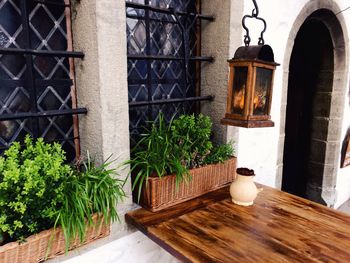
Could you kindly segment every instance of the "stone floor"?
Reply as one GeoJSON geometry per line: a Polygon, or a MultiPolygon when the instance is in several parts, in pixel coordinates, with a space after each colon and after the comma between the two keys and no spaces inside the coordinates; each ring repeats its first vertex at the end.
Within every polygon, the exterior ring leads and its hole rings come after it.
{"type": "Polygon", "coordinates": [[[341,206],[337,209],[337,210],[350,214],[350,199],[341,206]]]}

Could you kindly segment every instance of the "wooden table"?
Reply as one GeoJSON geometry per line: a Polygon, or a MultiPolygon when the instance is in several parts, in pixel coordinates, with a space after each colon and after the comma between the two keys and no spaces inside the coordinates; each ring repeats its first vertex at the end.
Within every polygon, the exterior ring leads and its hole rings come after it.
{"type": "Polygon", "coordinates": [[[350,216],[301,198],[264,186],[264,190],[260,193],[253,206],[249,207],[242,207],[232,203],[227,188],[210,193],[204,196],[175,206],[160,212],[153,213],[142,208],[126,214],[126,220],[135,226],[146,235],[181,261],[186,262],[255,262],[350,262],[350,216]]]}

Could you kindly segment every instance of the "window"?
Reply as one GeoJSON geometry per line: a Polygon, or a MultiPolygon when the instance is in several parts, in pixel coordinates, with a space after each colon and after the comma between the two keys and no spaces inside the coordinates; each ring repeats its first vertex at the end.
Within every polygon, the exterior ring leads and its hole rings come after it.
{"type": "Polygon", "coordinates": [[[176,116],[183,113],[199,112],[199,101],[212,100],[212,96],[200,97],[200,75],[201,61],[212,61],[211,57],[201,56],[201,19],[212,21],[213,17],[200,14],[200,0],[131,0],[126,2],[128,60],[128,83],[131,144],[133,145],[141,131],[148,121],[155,120],[159,112],[163,112],[167,121],[176,116]]]}
{"type": "Polygon", "coordinates": [[[69,160],[73,160],[75,156],[79,154],[79,140],[77,114],[86,113],[86,108],[77,108],[76,94],[74,83],[74,75],[73,58],[83,58],[83,53],[66,50],[72,50],[72,42],[70,16],[70,5],[69,0],[1,0],[0,5],[0,153],[9,147],[13,141],[21,141],[26,134],[31,134],[34,138],[43,137],[47,142],[56,141],[60,142],[67,154],[69,160]]]}

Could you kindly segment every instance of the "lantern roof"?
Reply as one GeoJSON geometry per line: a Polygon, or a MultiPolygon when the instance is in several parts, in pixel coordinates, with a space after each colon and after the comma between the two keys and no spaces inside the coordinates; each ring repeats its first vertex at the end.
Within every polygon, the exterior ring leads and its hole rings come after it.
{"type": "Polygon", "coordinates": [[[268,45],[254,45],[250,46],[242,46],[237,49],[234,56],[231,60],[227,61],[230,62],[241,60],[239,61],[246,60],[255,61],[272,64],[279,65],[279,64],[274,61],[274,54],[272,48],[268,45]]]}

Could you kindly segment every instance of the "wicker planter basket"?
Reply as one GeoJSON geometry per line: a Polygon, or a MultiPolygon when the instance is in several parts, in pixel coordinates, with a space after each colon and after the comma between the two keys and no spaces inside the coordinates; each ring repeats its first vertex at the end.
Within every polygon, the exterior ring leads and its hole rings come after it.
{"type": "MultiPolygon", "coordinates": [[[[0,246],[0,263],[36,263],[41,262],[47,259],[56,257],[58,255],[65,253],[65,240],[63,232],[60,227],[55,229],[57,230],[51,229],[43,231],[38,234],[28,237],[24,243],[20,244],[17,242],[13,242],[0,246]]],[[[82,244],[78,237],[73,243],[72,241],[69,249],[70,250],[91,242],[95,240],[109,235],[110,231],[109,225],[99,224],[99,226],[89,228],[86,234],[86,239],[82,244]]],[[[99,217],[95,214],[93,218],[95,223],[98,221],[99,217]]]]}
{"type": "Polygon", "coordinates": [[[161,210],[182,202],[189,200],[228,185],[232,182],[235,177],[236,162],[236,158],[234,157],[222,163],[209,165],[189,170],[192,178],[189,182],[181,182],[178,188],[176,188],[176,182],[175,175],[169,175],[161,178],[157,177],[149,177],[148,180],[147,187],[143,187],[141,197],[140,204],[153,212],[161,210]]]}

